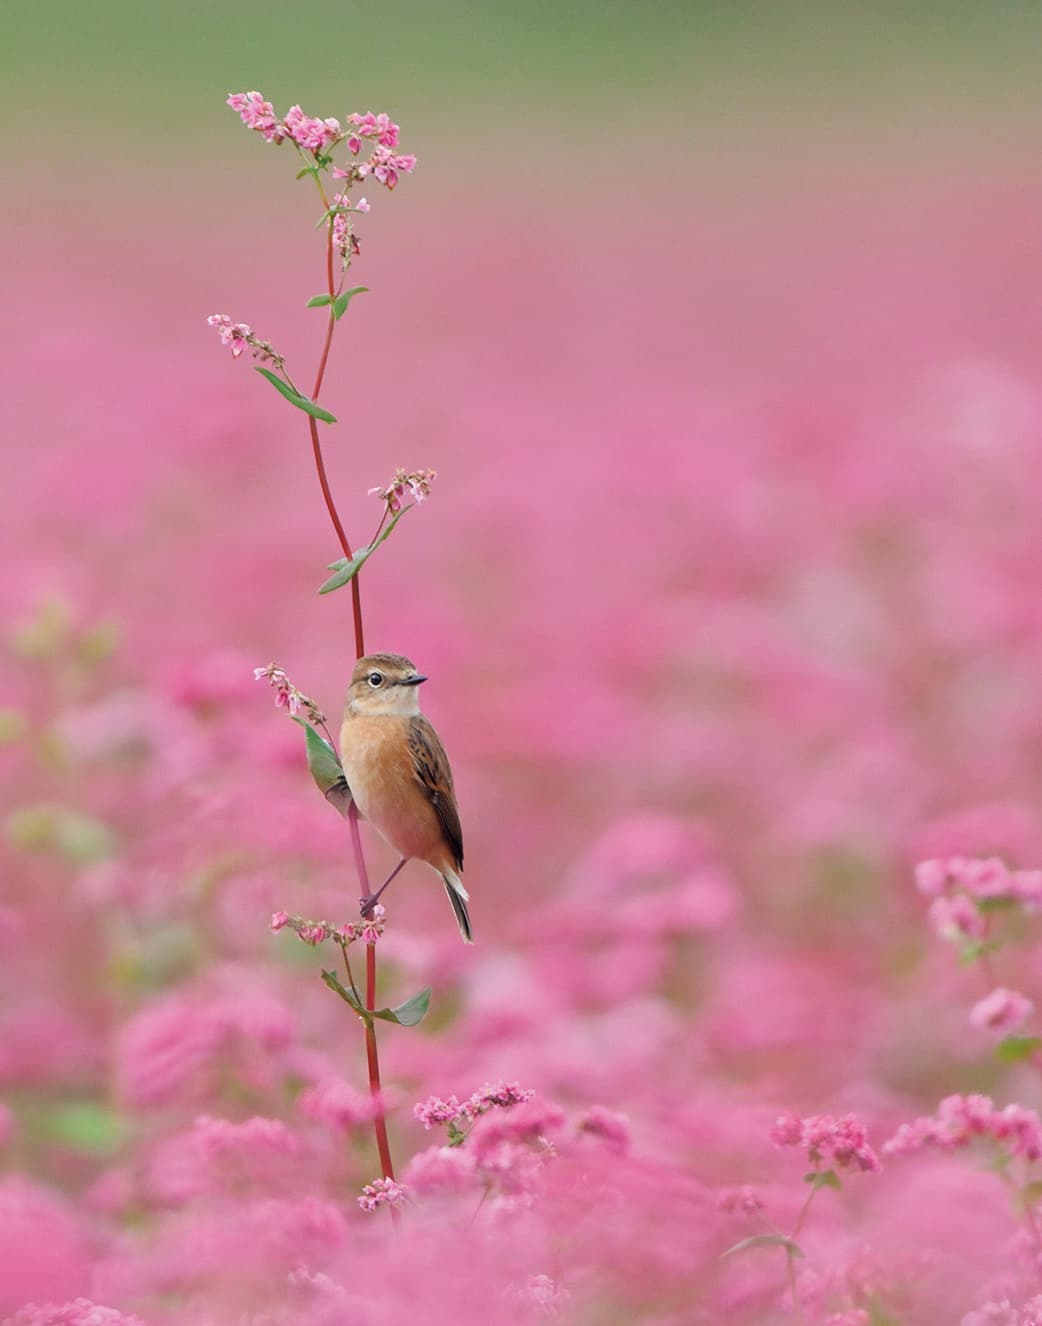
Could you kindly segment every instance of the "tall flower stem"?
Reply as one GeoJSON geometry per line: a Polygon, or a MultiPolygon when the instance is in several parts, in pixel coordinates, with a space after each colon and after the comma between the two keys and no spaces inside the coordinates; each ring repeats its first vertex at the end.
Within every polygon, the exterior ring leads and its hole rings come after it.
{"type": "MultiPolygon", "coordinates": [[[[375,1106],[374,1131],[383,1179],[395,1180],[382,1099],[377,1040],[373,1021],[369,1018],[365,1025],[366,1052],[370,1090],[375,1106]]],[[[317,476],[328,513],[345,558],[351,560],[353,553],[329,486],[316,419],[310,416],[308,421],[317,476]]],[[[361,839],[357,806],[352,802],[348,815],[352,848],[362,896],[369,897],[371,892],[361,839]]],[[[323,382],[337,319],[331,303],[324,341],[311,399],[317,401],[323,382]]],[[[351,581],[353,621],[356,659],[365,654],[363,623],[358,574],[351,581]]],[[[377,973],[375,943],[366,945],[366,1009],[376,1009],[376,979],[377,973]]],[[[327,227],[326,248],[326,268],[327,288],[331,301],[335,294],[332,228],[331,221],[327,227]]],[[[390,1207],[393,1223],[398,1224],[400,1213],[394,1205],[390,1207]]]]}

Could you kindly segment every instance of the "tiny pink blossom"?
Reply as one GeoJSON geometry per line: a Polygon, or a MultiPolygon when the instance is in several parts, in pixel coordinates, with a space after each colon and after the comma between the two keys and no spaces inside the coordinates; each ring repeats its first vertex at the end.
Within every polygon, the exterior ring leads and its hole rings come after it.
{"type": "Polygon", "coordinates": [[[973,900],[964,894],[938,896],[932,901],[928,911],[929,924],[936,935],[945,941],[958,944],[982,939],[986,932],[986,922],[973,900]]]}
{"type": "Polygon", "coordinates": [[[11,1320],[13,1326],[145,1326],[139,1318],[83,1298],[61,1303],[30,1304],[20,1309],[11,1320]]]}
{"type": "Polygon", "coordinates": [[[757,1214],[764,1209],[764,1202],[755,1188],[750,1185],[720,1189],[717,1195],[717,1205],[719,1209],[727,1213],[757,1214]]]}
{"type": "Polygon", "coordinates": [[[356,1127],[370,1123],[382,1107],[380,1102],[369,1095],[363,1095],[344,1080],[337,1078],[326,1078],[306,1089],[298,1099],[299,1108],[308,1117],[340,1132],[347,1132],[356,1127]]]}
{"type": "Polygon", "coordinates": [[[969,1015],[971,1025],[1003,1035],[1022,1025],[1034,1011],[1033,1001],[1018,992],[999,987],[973,1005],[969,1015]]]}
{"type": "Polygon", "coordinates": [[[284,911],[277,911],[271,915],[270,928],[273,933],[277,933],[283,929],[289,923],[290,919],[289,915],[284,911]]]}
{"type": "Polygon", "coordinates": [[[376,1211],[381,1205],[400,1206],[407,1200],[407,1192],[404,1186],[391,1179],[380,1178],[365,1186],[357,1200],[358,1204],[363,1211],[376,1211]]]}
{"type": "Polygon", "coordinates": [[[242,122],[249,128],[261,133],[266,141],[279,143],[285,135],[285,130],[276,118],[272,104],[264,99],[257,90],[246,93],[229,94],[227,104],[240,115],[242,122]]]}
{"type": "Polygon", "coordinates": [[[227,315],[212,314],[208,316],[207,321],[209,325],[215,328],[218,332],[222,345],[231,348],[233,357],[238,358],[248,346],[249,340],[253,333],[250,325],[242,323],[233,324],[227,315]]]}
{"type": "Polygon", "coordinates": [[[946,891],[949,883],[949,877],[946,863],[940,860],[932,859],[920,862],[915,869],[915,880],[918,891],[928,897],[937,897],[946,891]]]}
{"type": "Polygon", "coordinates": [[[411,174],[416,164],[416,156],[411,154],[394,154],[386,147],[377,145],[368,161],[361,163],[357,168],[358,178],[366,178],[370,174],[391,191],[396,187],[400,174],[411,174]]]}
{"type": "Polygon", "coordinates": [[[778,1118],[770,1131],[771,1140],[778,1146],[800,1145],[806,1149],[810,1162],[816,1167],[822,1164],[834,1165],[839,1169],[877,1172],[881,1167],[876,1153],[868,1143],[866,1129],[853,1115],[838,1117],[827,1115],[799,1117],[786,1113],[778,1118]]]}
{"type": "Polygon", "coordinates": [[[285,133],[300,147],[317,153],[329,146],[340,136],[340,123],[334,118],[323,119],[306,116],[299,105],[293,105],[286,114],[284,121],[285,133]]]}
{"type": "Polygon", "coordinates": [[[446,1124],[454,1120],[459,1116],[461,1110],[460,1101],[453,1095],[445,1099],[435,1096],[428,1097],[426,1101],[415,1104],[413,1112],[415,1118],[423,1124],[425,1129],[429,1131],[433,1126],[440,1124],[446,1124]]]}
{"type": "Polygon", "coordinates": [[[579,1132],[600,1139],[608,1150],[617,1155],[625,1155],[629,1150],[631,1138],[628,1117],[623,1114],[614,1112],[601,1105],[594,1105],[581,1116],[576,1125],[579,1132]]]}

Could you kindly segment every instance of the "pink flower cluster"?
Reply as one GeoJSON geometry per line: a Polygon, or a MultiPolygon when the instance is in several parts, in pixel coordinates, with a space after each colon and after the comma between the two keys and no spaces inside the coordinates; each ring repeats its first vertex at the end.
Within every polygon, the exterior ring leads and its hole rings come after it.
{"type": "Polygon", "coordinates": [[[789,1112],[779,1116],[770,1130],[770,1138],[778,1147],[799,1146],[806,1150],[809,1160],[816,1168],[824,1164],[832,1165],[841,1170],[878,1172],[881,1167],[878,1157],[868,1142],[866,1127],[852,1114],[839,1117],[828,1115],[799,1117],[789,1112]]]}
{"type": "Polygon", "coordinates": [[[1042,1122],[1034,1110],[1013,1103],[998,1110],[990,1097],[978,1094],[966,1095],[956,1094],[941,1100],[936,1115],[920,1117],[901,1126],[883,1146],[884,1155],[906,1155],[931,1147],[947,1152],[967,1146],[977,1139],[991,1139],[1008,1155],[1034,1161],[1042,1157],[1042,1122]]]}
{"type": "Polygon", "coordinates": [[[722,1188],[717,1194],[717,1205],[719,1209],[729,1214],[738,1213],[754,1215],[764,1210],[765,1204],[759,1193],[753,1186],[747,1184],[734,1187],[722,1188]]]}
{"type": "Polygon", "coordinates": [[[336,926],[327,921],[310,919],[290,914],[281,910],[273,913],[269,925],[272,932],[277,933],[286,928],[292,929],[304,943],[314,947],[330,939],[343,946],[356,942],[375,944],[386,929],[386,908],[379,903],[374,906],[370,916],[356,923],[346,923],[336,926]]]}
{"type": "Polygon", "coordinates": [[[354,126],[354,132],[349,134],[347,144],[352,153],[357,154],[361,147],[361,139],[366,138],[376,138],[381,146],[389,149],[398,146],[400,128],[384,113],[375,114],[371,112],[349,114],[346,118],[348,123],[354,126]]]}
{"type": "Polygon", "coordinates": [[[233,323],[226,314],[212,314],[207,317],[207,324],[216,329],[223,345],[230,348],[234,358],[239,358],[248,347],[253,351],[253,358],[263,363],[271,362],[280,368],[284,361],[282,356],[276,351],[270,342],[259,340],[254,334],[251,327],[244,323],[233,323]]]}
{"type": "Polygon", "coordinates": [[[432,482],[437,478],[436,471],[424,469],[413,472],[407,472],[399,466],[387,488],[376,487],[369,489],[369,495],[375,495],[386,502],[391,512],[396,513],[401,510],[406,492],[418,503],[422,502],[430,495],[432,482]]]}
{"type": "Polygon", "coordinates": [[[989,1301],[962,1317],[960,1326],[1042,1326],[1042,1295],[1036,1295],[1016,1309],[1009,1298],[989,1301]]]}
{"type": "Polygon", "coordinates": [[[267,680],[275,692],[275,706],[285,708],[292,717],[303,712],[311,722],[317,725],[325,724],[326,718],[314,700],[305,695],[291,683],[286,672],[272,663],[254,669],[254,680],[267,680]]]}
{"type": "Polygon", "coordinates": [[[372,1212],[383,1206],[401,1206],[407,1199],[407,1189],[392,1179],[380,1178],[365,1186],[356,1201],[363,1211],[372,1212]]]}
{"type": "Polygon", "coordinates": [[[278,144],[287,139],[321,159],[319,164],[329,164],[323,155],[344,139],[353,156],[359,153],[365,140],[376,140],[369,160],[350,166],[347,170],[334,168],[334,177],[358,180],[371,175],[391,191],[395,188],[401,174],[412,173],[416,164],[416,155],[395,153],[401,128],[384,113],[352,113],[346,116],[346,130],[335,117],[319,118],[306,115],[299,105],[293,105],[282,120],[277,117],[272,104],[256,91],[229,94],[227,104],[236,111],[247,128],[262,134],[266,141],[278,144]]]}
{"type": "Polygon", "coordinates": [[[1024,1023],[1034,1011],[1034,1002],[1020,993],[1000,986],[973,1005],[969,1015],[969,1022],[975,1027],[1002,1035],[1011,1032],[1024,1023]]]}
{"type": "Polygon", "coordinates": [[[495,1108],[507,1109],[531,1099],[535,1091],[521,1088],[519,1084],[502,1082],[494,1086],[485,1085],[461,1103],[455,1095],[445,1098],[433,1096],[414,1106],[414,1116],[429,1131],[434,1125],[461,1124],[471,1125],[482,1115],[495,1108]]]}
{"type": "Polygon", "coordinates": [[[1011,870],[998,858],[977,859],[957,856],[944,859],[931,859],[920,862],[915,871],[916,886],[926,897],[937,898],[956,890],[962,890],[973,898],[980,899],[1009,898],[1025,903],[1042,904],[1042,870],[1011,870]]]}

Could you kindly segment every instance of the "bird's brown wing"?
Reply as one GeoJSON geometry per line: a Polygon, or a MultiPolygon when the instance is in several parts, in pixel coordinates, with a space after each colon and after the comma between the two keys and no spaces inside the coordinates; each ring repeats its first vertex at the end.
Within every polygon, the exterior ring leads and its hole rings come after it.
{"type": "Polygon", "coordinates": [[[409,719],[408,743],[416,778],[435,811],[458,869],[463,867],[463,842],[451,771],[446,753],[438,736],[430,722],[420,714],[409,719]]]}

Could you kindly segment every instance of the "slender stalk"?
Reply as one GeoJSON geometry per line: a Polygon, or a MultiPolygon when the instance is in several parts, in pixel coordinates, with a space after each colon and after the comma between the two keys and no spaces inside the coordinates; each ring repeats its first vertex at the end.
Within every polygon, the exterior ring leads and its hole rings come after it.
{"type": "MultiPolygon", "coordinates": [[[[385,1179],[395,1180],[383,1107],[377,1042],[374,1024],[371,1019],[366,1024],[365,1040],[370,1092],[375,1103],[374,1128],[382,1175],[385,1179]]],[[[353,554],[328,482],[316,419],[309,416],[308,420],[316,471],[328,514],[345,557],[350,560],[353,554]]],[[[371,892],[358,823],[359,814],[353,802],[348,815],[354,859],[363,896],[368,897],[371,892]]],[[[317,401],[323,382],[337,320],[330,304],[326,331],[311,398],[317,401]]],[[[358,573],[351,582],[356,659],[365,654],[364,635],[358,573]]],[[[372,1011],[376,1006],[376,963],[375,944],[368,944],[366,955],[366,1008],[372,1011]]],[[[335,297],[334,262],[331,220],[326,227],[326,268],[327,290],[331,300],[335,297]]],[[[400,1213],[393,1204],[390,1208],[393,1224],[398,1225],[400,1213]]]]}

